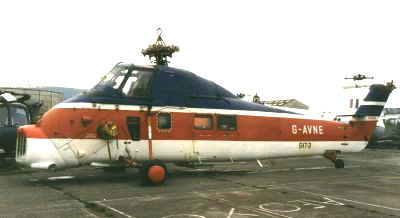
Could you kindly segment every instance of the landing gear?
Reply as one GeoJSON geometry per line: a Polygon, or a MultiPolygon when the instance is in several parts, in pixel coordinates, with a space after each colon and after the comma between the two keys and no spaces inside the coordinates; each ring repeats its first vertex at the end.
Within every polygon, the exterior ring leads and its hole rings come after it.
{"type": "Polygon", "coordinates": [[[344,161],[341,159],[336,159],[334,163],[335,164],[335,168],[340,169],[340,168],[344,168],[344,161]]]}
{"type": "Polygon", "coordinates": [[[104,167],[103,170],[104,172],[111,173],[119,173],[124,172],[126,171],[126,167],[124,166],[113,166],[109,167],[104,167]]]}
{"type": "Polygon", "coordinates": [[[327,151],[326,153],[325,151],[324,157],[330,160],[334,163],[335,168],[338,169],[344,168],[344,161],[341,159],[337,159],[337,154],[341,151],[327,151]]]}
{"type": "Polygon", "coordinates": [[[142,167],[140,169],[140,175],[142,180],[142,184],[145,185],[160,185],[164,183],[166,181],[168,172],[166,166],[160,161],[154,160],[150,160],[152,161],[146,161],[142,163],[142,167]]]}

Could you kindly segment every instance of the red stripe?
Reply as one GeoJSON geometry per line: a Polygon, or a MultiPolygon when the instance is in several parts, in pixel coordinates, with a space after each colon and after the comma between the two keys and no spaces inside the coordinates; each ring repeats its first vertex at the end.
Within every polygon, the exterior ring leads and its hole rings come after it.
{"type": "Polygon", "coordinates": [[[351,124],[346,124],[333,121],[327,121],[289,118],[266,117],[242,115],[237,115],[237,131],[224,131],[218,130],[216,119],[217,115],[213,114],[214,120],[213,130],[199,130],[193,129],[193,125],[194,113],[184,113],[176,112],[172,113],[172,128],[167,130],[157,128],[157,114],[151,115],[155,119],[147,118],[147,111],[100,110],[98,109],[52,109],[45,114],[38,125],[39,129],[24,127],[27,136],[34,138],[46,137],[51,138],[70,138],[75,139],[96,138],[96,132],[98,124],[110,121],[118,125],[119,135],[119,139],[127,140],[131,138],[126,122],[128,116],[140,117],[141,122],[140,129],[140,139],[149,139],[149,146],[150,158],[152,155],[152,145],[151,141],[148,137],[148,127],[147,122],[151,123],[152,129],[152,140],[220,140],[261,141],[357,141],[364,140],[371,135],[376,125],[376,121],[369,121],[355,122],[351,124]],[[314,126],[322,126],[323,134],[314,134],[314,126]],[[293,134],[292,126],[295,125],[300,129],[297,134],[293,134]],[[309,129],[304,133],[304,127],[309,129]]]}

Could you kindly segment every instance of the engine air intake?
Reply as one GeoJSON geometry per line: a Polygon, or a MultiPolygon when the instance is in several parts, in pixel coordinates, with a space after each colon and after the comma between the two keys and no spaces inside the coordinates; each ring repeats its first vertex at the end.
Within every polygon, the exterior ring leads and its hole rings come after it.
{"type": "Polygon", "coordinates": [[[26,138],[24,134],[22,133],[18,133],[16,149],[16,156],[19,157],[24,156],[26,152],[26,138]]]}

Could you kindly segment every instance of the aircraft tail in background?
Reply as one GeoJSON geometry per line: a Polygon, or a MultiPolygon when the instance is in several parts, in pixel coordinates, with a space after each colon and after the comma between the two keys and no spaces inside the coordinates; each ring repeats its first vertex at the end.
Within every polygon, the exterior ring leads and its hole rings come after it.
{"type": "Polygon", "coordinates": [[[354,115],[355,118],[360,118],[368,116],[372,116],[379,117],[387,101],[390,94],[395,87],[394,88],[393,82],[392,82],[385,85],[378,84],[372,85],[370,86],[370,90],[368,94],[364,100],[360,105],[354,115]]]}

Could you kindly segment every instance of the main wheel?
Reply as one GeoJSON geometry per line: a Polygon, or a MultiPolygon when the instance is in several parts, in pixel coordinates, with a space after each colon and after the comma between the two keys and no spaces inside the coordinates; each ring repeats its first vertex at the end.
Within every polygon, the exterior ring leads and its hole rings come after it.
{"type": "Polygon", "coordinates": [[[335,168],[340,169],[340,168],[344,168],[344,161],[341,159],[336,159],[334,163],[335,164],[335,168]]]}
{"type": "Polygon", "coordinates": [[[164,183],[166,181],[168,172],[166,166],[160,161],[145,161],[147,162],[143,162],[142,167],[140,171],[142,182],[143,185],[160,185],[164,183]]]}

